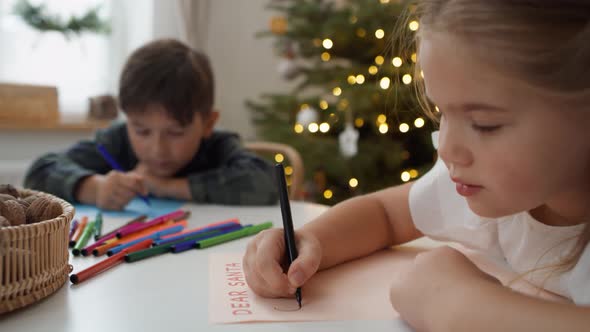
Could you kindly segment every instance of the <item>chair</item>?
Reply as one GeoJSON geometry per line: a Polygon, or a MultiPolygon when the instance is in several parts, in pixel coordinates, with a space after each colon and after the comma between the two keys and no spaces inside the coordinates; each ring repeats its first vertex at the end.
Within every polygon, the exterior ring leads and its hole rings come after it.
{"type": "Polygon", "coordinates": [[[289,197],[293,200],[301,200],[303,196],[304,167],[302,158],[299,152],[289,145],[285,144],[266,141],[254,141],[250,142],[245,142],[244,145],[246,149],[258,154],[263,153],[274,153],[272,154],[280,153],[284,156],[294,171],[291,176],[291,183],[289,189],[289,197]]]}

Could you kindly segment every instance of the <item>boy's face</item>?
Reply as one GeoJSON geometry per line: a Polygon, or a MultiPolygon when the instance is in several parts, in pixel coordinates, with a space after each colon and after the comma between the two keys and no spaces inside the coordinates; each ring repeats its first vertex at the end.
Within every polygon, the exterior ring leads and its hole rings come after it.
{"type": "Polygon", "coordinates": [[[169,177],[173,176],[190,162],[198,151],[203,138],[207,138],[211,135],[219,114],[213,111],[208,115],[195,114],[192,122],[185,126],[181,126],[177,121],[169,116],[163,106],[156,104],[151,104],[142,112],[127,112],[127,129],[133,149],[140,163],[144,165],[148,173],[156,176],[169,177]]]}
{"type": "Polygon", "coordinates": [[[574,220],[590,213],[590,140],[587,133],[590,125],[590,110],[574,109],[557,99],[487,66],[475,57],[456,40],[442,33],[425,34],[420,43],[419,62],[424,73],[427,96],[439,107],[442,114],[439,137],[439,155],[449,169],[451,177],[457,184],[457,191],[464,196],[470,207],[476,214],[486,217],[498,217],[539,208],[565,220],[574,220]]]}

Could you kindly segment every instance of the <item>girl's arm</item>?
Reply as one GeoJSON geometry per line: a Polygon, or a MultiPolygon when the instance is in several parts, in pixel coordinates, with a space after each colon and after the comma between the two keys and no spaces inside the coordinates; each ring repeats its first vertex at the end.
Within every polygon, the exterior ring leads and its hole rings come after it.
{"type": "Polygon", "coordinates": [[[572,304],[558,303],[531,297],[516,292],[502,285],[498,280],[482,271],[462,253],[449,247],[442,247],[417,255],[413,264],[394,276],[390,294],[390,299],[394,308],[400,313],[401,317],[417,330],[442,332],[451,331],[455,332],[470,331],[484,332],[489,331],[534,331],[538,332],[551,331],[590,331],[590,307],[577,307],[572,304]]]}
{"type": "Polygon", "coordinates": [[[435,322],[432,331],[478,331],[482,332],[491,331],[534,331],[538,332],[551,331],[590,331],[590,307],[581,307],[570,304],[551,302],[527,296],[513,291],[501,285],[488,282],[470,292],[466,292],[463,300],[449,303],[441,307],[441,310],[446,310],[450,312],[447,323],[444,318],[439,323],[435,322]]]}
{"type": "Polygon", "coordinates": [[[346,261],[365,256],[380,249],[407,242],[423,236],[415,227],[410,214],[409,201],[409,193],[412,183],[408,183],[403,185],[386,189],[381,191],[347,200],[330,209],[312,222],[303,226],[298,232],[302,234],[311,233],[318,239],[322,249],[322,255],[320,263],[320,269],[327,268],[346,261]]]}

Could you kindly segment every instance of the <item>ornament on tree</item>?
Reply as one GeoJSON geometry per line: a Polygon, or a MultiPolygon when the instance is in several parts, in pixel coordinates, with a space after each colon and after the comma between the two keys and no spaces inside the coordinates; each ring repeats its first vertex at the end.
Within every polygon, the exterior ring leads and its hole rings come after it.
{"type": "Polygon", "coordinates": [[[296,77],[299,73],[299,68],[296,64],[291,57],[285,57],[280,60],[277,66],[277,70],[281,76],[285,79],[290,80],[296,77]]]}
{"type": "Polygon", "coordinates": [[[286,33],[287,29],[287,19],[283,16],[273,16],[270,20],[270,31],[275,34],[278,35],[282,35],[286,33]]]}
{"type": "Polygon", "coordinates": [[[345,125],[345,129],[340,133],[338,138],[339,140],[339,145],[341,154],[345,157],[348,158],[355,156],[358,152],[358,145],[359,131],[354,128],[353,124],[349,122],[345,125]]]}
{"type": "Polygon", "coordinates": [[[318,117],[318,112],[314,109],[308,106],[302,109],[301,109],[297,115],[296,120],[297,123],[302,125],[302,126],[306,127],[310,124],[318,121],[319,115],[318,117]]]}

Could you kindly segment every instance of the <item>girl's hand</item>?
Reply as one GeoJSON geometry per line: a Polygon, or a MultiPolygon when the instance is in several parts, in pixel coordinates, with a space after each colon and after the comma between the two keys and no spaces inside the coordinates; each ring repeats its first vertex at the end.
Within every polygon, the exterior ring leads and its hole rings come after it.
{"type": "Polygon", "coordinates": [[[453,303],[461,300],[463,295],[469,292],[476,292],[480,284],[499,284],[498,280],[480,270],[466,257],[458,251],[449,247],[442,247],[418,255],[415,257],[413,266],[408,270],[400,272],[394,280],[390,290],[390,300],[394,308],[400,313],[401,317],[417,330],[431,330],[435,327],[445,322],[447,317],[453,309],[453,303]]]}
{"type": "Polygon", "coordinates": [[[316,237],[306,233],[296,232],[295,236],[298,253],[298,258],[293,262],[286,274],[283,267],[287,264],[283,230],[275,228],[261,232],[248,244],[246,252],[243,258],[243,267],[248,285],[255,293],[265,297],[286,297],[295,293],[297,287],[301,286],[313,275],[317,272],[322,255],[322,250],[319,242],[316,237]]]}

